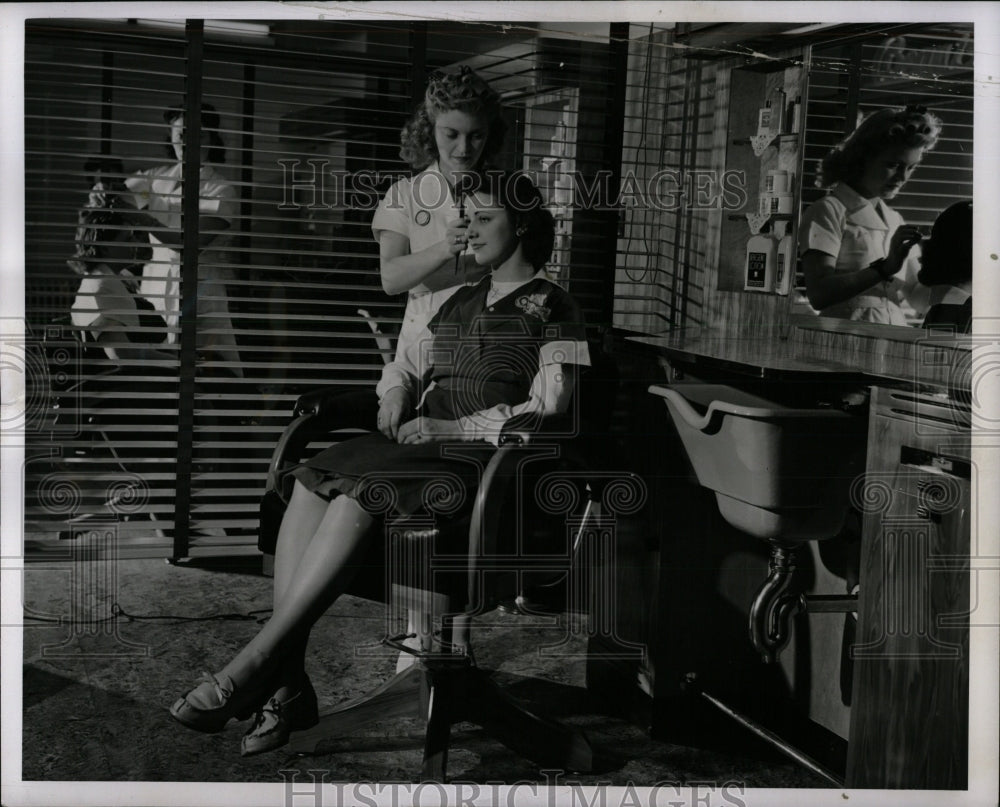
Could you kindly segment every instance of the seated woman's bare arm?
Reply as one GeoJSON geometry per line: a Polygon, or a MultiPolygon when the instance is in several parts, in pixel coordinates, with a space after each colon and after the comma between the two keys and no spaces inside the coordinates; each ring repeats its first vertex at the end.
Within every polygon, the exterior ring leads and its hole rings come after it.
{"type": "MultiPolygon", "coordinates": [[[[125,215],[126,220],[135,227],[147,230],[160,242],[173,249],[179,249],[183,247],[184,237],[184,230],[168,227],[153,214],[137,209],[128,211],[125,215]]],[[[198,224],[199,230],[198,249],[204,249],[210,246],[218,236],[218,231],[228,229],[230,225],[226,219],[214,216],[200,216],[198,224]]]]}
{"type": "Polygon", "coordinates": [[[460,440],[464,441],[485,440],[496,445],[504,423],[514,416],[529,413],[545,415],[563,413],[567,408],[575,386],[575,378],[568,365],[557,363],[546,363],[540,367],[532,382],[528,399],[513,406],[501,404],[455,420],[449,420],[421,417],[408,421],[399,427],[397,439],[400,443],[419,443],[460,440]]]}

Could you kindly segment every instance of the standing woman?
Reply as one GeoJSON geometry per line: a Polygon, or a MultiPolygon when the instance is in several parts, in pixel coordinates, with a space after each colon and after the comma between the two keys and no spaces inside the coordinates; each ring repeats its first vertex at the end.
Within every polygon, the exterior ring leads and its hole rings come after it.
{"type": "MultiPolygon", "coordinates": [[[[225,363],[213,374],[242,376],[228,305],[226,283],[230,276],[222,250],[236,213],[238,200],[235,188],[213,165],[224,162],[225,148],[218,130],[221,121],[213,106],[204,103],[201,109],[200,177],[198,190],[199,208],[199,247],[198,320],[198,351],[211,360],[225,363]]],[[[134,223],[147,229],[153,257],[144,267],[139,289],[173,329],[180,320],[180,278],[184,232],[182,228],[182,191],[185,138],[185,114],[183,106],[166,109],[163,118],[169,129],[167,150],[172,162],[136,172],[124,181],[137,211],[129,216],[134,223]]],[[[169,333],[167,342],[176,342],[176,333],[169,333]]]]}
{"type": "MultiPolygon", "coordinates": [[[[484,170],[501,149],[506,129],[499,95],[476,73],[464,65],[457,73],[432,72],[423,99],[401,132],[401,156],[418,174],[392,184],[376,211],[371,226],[379,246],[381,280],[387,294],[409,293],[394,360],[385,367],[376,390],[379,400],[376,428],[390,439],[397,439],[399,426],[408,420],[415,403],[410,372],[419,365],[419,339],[442,304],[464,285],[483,276],[483,271],[470,256],[461,256],[466,249],[468,219],[463,216],[456,189],[464,176],[484,170]]],[[[407,645],[427,649],[430,639],[426,616],[410,613],[407,645]]],[[[413,657],[401,653],[397,670],[412,663],[413,657]]]]}
{"type": "Polygon", "coordinates": [[[476,72],[464,65],[458,73],[434,72],[429,79],[425,97],[403,129],[401,155],[419,174],[396,182],[385,195],[373,217],[372,229],[379,246],[382,285],[387,294],[410,293],[397,345],[396,360],[385,367],[376,391],[379,397],[378,429],[392,440],[411,411],[410,380],[403,367],[417,367],[417,339],[444,302],[464,284],[481,278],[482,271],[469,256],[458,257],[466,250],[468,219],[461,216],[455,187],[463,175],[484,170],[501,149],[506,128],[499,96],[476,72]]]}
{"type": "Polygon", "coordinates": [[[916,262],[908,260],[910,251],[922,238],[916,227],[906,225],[901,216],[888,206],[930,149],[934,148],[941,130],[941,121],[922,107],[884,108],[868,115],[851,135],[831,150],[822,161],[818,185],[830,189],[828,195],[811,205],[801,217],[799,245],[809,303],[820,315],[867,322],[900,325],[908,324],[900,303],[906,301],[916,309],[923,306],[910,297],[916,286],[916,262]]]}

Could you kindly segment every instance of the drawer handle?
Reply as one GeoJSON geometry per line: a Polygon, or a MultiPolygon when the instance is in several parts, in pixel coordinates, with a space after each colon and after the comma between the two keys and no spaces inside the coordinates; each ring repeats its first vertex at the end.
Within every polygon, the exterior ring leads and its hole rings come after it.
{"type": "Polygon", "coordinates": [[[971,463],[962,459],[935,453],[909,446],[900,446],[899,463],[967,480],[971,480],[971,463]]]}

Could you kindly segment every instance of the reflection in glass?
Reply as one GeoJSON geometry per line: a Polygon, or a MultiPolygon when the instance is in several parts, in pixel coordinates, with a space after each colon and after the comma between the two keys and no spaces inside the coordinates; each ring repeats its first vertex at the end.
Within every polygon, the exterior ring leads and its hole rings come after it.
{"type": "MultiPolygon", "coordinates": [[[[973,33],[970,24],[916,26],[905,35],[813,48],[806,102],[800,201],[799,256],[807,251],[805,226],[812,206],[836,191],[820,181],[822,158],[859,128],[861,121],[880,109],[927,108],[941,121],[941,133],[934,149],[925,149],[919,166],[890,197],[880,196],[877,204],[868,206],[868,212],[877,215],[891,197],[891,209],[908,226],[927,236],[937,216],[949,206],[972,197],[972,127],[973,105],[972,64],[973,33]]],[[[917,281],[922,244],[909,250],[905,264],[888,284],[887,297],[902,297],[895,317],[870,318],[856,314],[858,307],[836,310],[829,301],[813,300],[826,305],[811,305],[806,292],[806,261],[800,261],[792,298],[792,312],[814,318],[818,316],[920,326],[935,291],[917,281]]],[[[871,271],[872,285],[886,285],[871,271]]]]}

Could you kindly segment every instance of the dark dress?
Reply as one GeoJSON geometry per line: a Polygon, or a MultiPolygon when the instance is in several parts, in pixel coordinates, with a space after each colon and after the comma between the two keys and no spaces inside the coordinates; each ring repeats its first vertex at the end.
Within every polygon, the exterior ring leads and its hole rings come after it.
{"type": "Polygon", "coordinates": [[[972,301],[970,296],[963,304],[940,303],[933,306],[927,311],[923,323],[923,327],[954,332],[958,334],[971,333],[972,301]]]}
{"type": "MultiPolygon", "coordinates": [[[[585,342],[584,322],[579,307],[561,287],[537,276],[487,308],[485,304],[490,285],[489,276],[475,286],[462,288],[446,301],[428,326],[434,340],[426,353],[429,367],[423,380],[430,385],[417,415],[452,420],[501,404],[513,406],[528,400],[532,381],[539,370],[539,352],[544,344],[557,341],[585,342]]],[[[428,512],[449,515],[470,506],[482,472],[496,448],[484,440],[401,445],[376,432],[341,442],[292,470],[292,475],[311,491],[328,499],[342,493],[355,499],[367,511],[376,515],[428,512]]]]}

